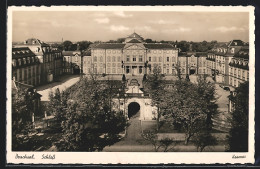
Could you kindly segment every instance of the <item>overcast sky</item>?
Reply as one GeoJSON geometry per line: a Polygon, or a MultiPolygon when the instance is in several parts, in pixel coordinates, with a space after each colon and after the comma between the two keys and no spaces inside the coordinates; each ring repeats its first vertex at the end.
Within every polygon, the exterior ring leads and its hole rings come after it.
{"type": "Polygon", "coordinates": [[[85,12],[81,11],[77,12],[60,11],[58,12],[42,11],[38,12],[34,11],[13,11],[13,41],[23,41],[29,38],[34,37],[46,42],[51,41],[59,41],[64,40],[79,41],[83,40],[94,41],[99,40],[103,41],[112,40],[130,35],[134,31],[139,34],[145,39],[150,38],[154,40],[170,40],[201,41],[205,40],[208,41],[215,40],[225,42],[235,39],[240,39],[244,41],[249,41],[249,13],[245,12],[160,12],[124,12],[120,11],[114,12],[102,12],[92,11],[85,12]]]}

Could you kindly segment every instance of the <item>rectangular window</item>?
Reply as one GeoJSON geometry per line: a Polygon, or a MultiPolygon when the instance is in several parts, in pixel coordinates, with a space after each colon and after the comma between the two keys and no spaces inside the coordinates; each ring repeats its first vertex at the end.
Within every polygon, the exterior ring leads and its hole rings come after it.
{"type": "Polygon", "coordinates": [[[117,73],[121,73],[121,69],[119,67],[117,70],[117,73]]]}
{"type": "Polygon", "coordinates": [[[126,72],[127,74],[130,73],[130,67],[128,66],[126,66],[126,72]]]}
{"type": "Polygon", "coordinates": [[[121,57],[119,55],[117,58],[118,63],[119,62],[121,61],[121,57]]]}
{"type": "Polygon", "coordinates": [[[151,57],[149,57],[149,61],[151,62],[151,57]]]}
{"type": "Polygon", "coordinates": [[[167,74],[169,74],[169,69],[167,69],[167,74]]]}
{"type": "Polygon", "coordinates": [[[142,62],[143,61],[142,57],[143,59],[142,55],[139,55],[139,62],[142,62]]]}
{"type": "Polygon", "coordinates": [[[110,56],[108,56],[107,59],[108,62],[112,61],[111,60],[110,56]]]}
{"type": "Polygon", "coordinates": [[[169,57],[167,57],[167,62],[169,62],[169,57]]]}
{"type": "Polygon", "coordinates": [[[140,66],[139,69],[139,74],[142,74],[142,66],[140,66]]]}
{"type": "Polygon", "coordinates": [[[159,57],[159,62],[162,62],[162,57],[159,57]]]}
{"type": "Polygon", "coordinates": [[[136,56],[133,56],[133,60],[135,63],[136,59],[136,56]]]}
{"type": "Polygon", "coordinates": [[[245,71],[243,69],[242,73],[242,77],[244,81],[245,79],[245,71]]]}
{"type": "Polygon", "coordinates": [[[97,62],[97,58],[98,57],[94,56],[94,62],[97,62]]]}
{"type": "Polygon", "coordinates": [[[128,54],[126,60],[128,62],[130,62],[130,56],[128,54]]]}
{"type": "Polygon", "coordinates": [[[111,61],[116,62],[116,58],[117,57],[113,56],[113,60],[111,61]]]}

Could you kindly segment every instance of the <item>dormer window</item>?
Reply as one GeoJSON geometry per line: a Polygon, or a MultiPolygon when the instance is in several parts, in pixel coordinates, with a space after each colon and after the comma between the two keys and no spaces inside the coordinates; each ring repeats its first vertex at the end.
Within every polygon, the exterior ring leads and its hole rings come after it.
{"type": "Polygon", "coordinates": [[[26,58],[23,58],[23,64],[26,64],[26,58]]]}
{"type": "Polygon", "coordinates": [[[30,58],[32,59],[32,63],[34,63],[34,57],[30,58]]]}
{"type": "Polygon", "coordinates": [[[233,53],[235,53],[235,48],[231,48],[231,53],[235,54],[233,53]]]}
{"type": "Polygon", "coordinates": [[[12,64],[15,68],[16,64],[16,60],[14,58],[12,61],[12,64]]]}
{"type": "Polygon", "coordinates": [[[27,60],[28,64],[30,64],[30,57],[28,57],[27,60]]]}
{"type": "Polygon", "coordinates": [[[21,59],[18,59],[18,63],[20,67],[21,65],[21,59]]]}

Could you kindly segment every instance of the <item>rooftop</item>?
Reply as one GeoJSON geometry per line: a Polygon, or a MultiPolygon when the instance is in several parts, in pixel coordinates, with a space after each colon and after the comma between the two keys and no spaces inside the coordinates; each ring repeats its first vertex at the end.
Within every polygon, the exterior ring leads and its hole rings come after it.
{"type": "Polygon", "coordinates": [[[176,49],[173,45],[164,43],[160,44],[161,43],[156,44],[158,43],[148,43],[143,45],[145,46],[145,47],[149,49],[176,49]]]}
{"type": "Polygon", "coordinates": [[[12,57],[13,59],[22,57],[31,56],[37,56],[27,47],[24,47],[20,48],[12,48],[12,57]]]}
{"type": "Polygon", "coordinates": [[[125,45],[126,44],[118,43],[102,43],[98,44],[91,48],[94,49],[122,49],[125,45]]]}

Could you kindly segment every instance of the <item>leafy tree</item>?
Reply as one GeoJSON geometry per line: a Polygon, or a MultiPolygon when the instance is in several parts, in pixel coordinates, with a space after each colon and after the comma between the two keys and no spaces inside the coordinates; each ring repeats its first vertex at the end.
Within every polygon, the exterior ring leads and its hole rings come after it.
{"type": "Polygon", "coordinates": [[[145,42],[148,43],[152,43],[155,42],[151,39],[145,39],[145,42]]]}
{"type": "Polygon", "coordinates": [[[119,43],[123,43],[125,40],[125,38],[118,38],[116,42],[119,43]]]}
{"type": "Polygon", "coordinates": [[[156,106],[158,108],[157,111],[157,119],[156,117],[157,123],[157,130],[159,130],[160,124],[160,119],[163,114],[163,110],[165,105],[165,97],[164,99],[165,91],[165,82],[161,73],[161,71],[160,67],[156,65],[153,70],[153,74],[150,74],[146,76],[146,80],[144,81],[145,87],[144,86],[145,92],[146,92],[150,94],[152,101],[152,105],[156,106]]]}
{"type": "Polygon", "coordinates": [[[71,46],[74,44],[70,41],[66,40],[67,41],[64,41],[62,45],[63,45],[64,50],[67,51],[71,50],[71,46]]]}
{"type": "Polygon", "coordinates": [[[22,89],[18,86],[17,85],[17,90],[13,91],[12,96],[12,146],[13,150],[18,150],[23,149],[24,144],[26,143],[28,139],[26,139],[33,126],[32,122],[33,104],[33,95],[27,90],[22,89]]]}
{"type": "Polygon", "coordinates": [[[59,125],[56,127],[60,128],[61,127],[61,123],[64,119],[64,110],[67,106],[67,98],[63,91],[62,94],[59,89],[58,87],[53,94],[52,90],[49,94],[49,100],[50,100],[47,105],[48,112],[50,112],[50,114],[55,116],[55,120],[57,123],[55,124],[59,125]]]}
{"type": "Polygon", "coordinates": [[[189,42],[185,41],[181,41],[177,43],[177,47],[181,49],[182,52],[187,52],[188,51],[190,46],[189,42]]]}
{"type": "Polygon", "coordinates": [[[83,78],[77,83],[66,91],[64,95],[69,96],[65,98],[67,105],[65,108],[63,108],[64,113],[62,114],[64,119],[61,124],[63,131],[62,140],[56,144],[59,150],[64,151],[101,151],[106,145],[110,145],[119,140],[120,138],[118,134],[124,130],[127,124],[126,119],[123,113],[114,109],[113,108],[115,104],[113,98],[119,93],[119,89],[104,81],[97,80],[96,76],[92,75],[90,79],[86,78],[83,78]]]}
{"type": "Polygon", "coordinates": [[[90,44],[92,44],[92,42],[88,41],[82,41],[78,42],[79,46],[79,50],[87,50],[88,49],[90,44]]]}
{"type": "Polygon", "coordinates": [[[231,128],[229,132],[228,141],[229,146],[227,150],[227,151],[232,152],[247,152],[248,150],[248,117],[249,111],[248,107],[249,103],[249,82],[244,82],[246,83],[242,83],[235,89],[234,93],[229,96],[230,101],[232,102],[233,110],[231,113],[232,117],[231,118],[231,128]]]}
{"type": "Polygon", "coordinates": [[[199,79],[198,84],[194,84],[188,81],[184,80],[179,80],[174,83],[174,88],[169,88],[165,99],[167,103],[167,119],[171,121],[175,127],[179,128],[185,132],[185,144],[187,144],[191,138],[196,134],[203,132],[204,129],[210,133],[212,129],[212,118],[217,112],[217,107],[215,95],[215,89],[213,85],[204,81],[199,79]]]}
{"type": "Polygon", "coordinates": [[[148,141],[151,145],[152,143],[155,152],[161,151],[160,150],[161,147],[163,150],[163,152],[167,152],[171,150],[174,150],[174,141],[172,139],[168,138],[166,138],[158,140],[158,137],[156,133],[151,131],[147,131],[149,132],[144,133],[141,135],[143,139],[143,140],[148,141]]]}
{"type": "Polygon", "coordinates": [[[208,146],[212,146],[217,145],[217,141],[216,139],[207,128],[203,128],[199,130],[201,131],[197,133],[195,133],[195,134],[192,140],[193,140],[193,141],[197,148],[197,151],[201,152],[208,146]]]}

